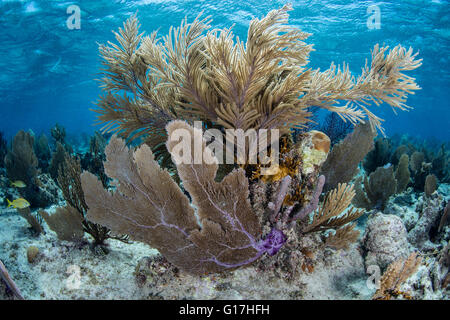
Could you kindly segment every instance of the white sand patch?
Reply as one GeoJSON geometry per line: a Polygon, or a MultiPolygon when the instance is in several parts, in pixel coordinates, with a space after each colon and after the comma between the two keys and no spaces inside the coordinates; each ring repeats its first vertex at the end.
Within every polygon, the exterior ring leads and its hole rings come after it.
{"type": "MultiPolygon", "coordinates": [[[[116,240],[107,240],[109,254],[94,253],[89,243],[77,244],[58,240],[55,233],[46,228],[46,233],[36,236],[29,230],[27,222],[12,210],[2,209],[0,213],[0,258],[4,263],[26,299],[143,299],[139,289],[135,285],[133,273],[138,260],[145,256],[150,256],[158,252],[145,245],[137,242],[126,244],[116,240]],[[40,249],[37,261],[31,265],[27,260],[26,249],[31,246],[35,246],[40,249]]],[[[90,241],[89,236],[85,235],[85,239],[90,241]]]]}

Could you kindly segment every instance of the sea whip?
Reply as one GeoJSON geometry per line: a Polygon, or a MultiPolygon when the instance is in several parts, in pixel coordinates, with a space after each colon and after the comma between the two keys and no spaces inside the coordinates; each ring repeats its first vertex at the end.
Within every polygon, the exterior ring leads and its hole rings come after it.
{"type": "Polygon", "coordinates": [[[19,289],[16,285],[15,283],[9,275],[9,274],[6,268],[0,259],[0,276],[5,282],[9,288],[18,299],[23,300],[24,300],[24,298],[21,294],[19,289]]]}

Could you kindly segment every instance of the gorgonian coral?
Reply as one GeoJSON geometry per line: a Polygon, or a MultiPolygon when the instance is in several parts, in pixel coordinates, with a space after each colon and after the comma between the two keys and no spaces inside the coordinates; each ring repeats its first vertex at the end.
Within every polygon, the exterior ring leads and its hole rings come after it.
{"type": "MultiPolygon", "coordinates": [[[[266,251],[264,244],[259,242],[261,228],[248,200],[248,182],[242,170],[233,171],[219,183],[214,181],[218,166],[217,163],[208,164],[179,164],[177,168],[185,189],[189,192],[197,209],[197,216],[188,198],[165,170],[161,169],[153,157],[151,150],[145,145],[134,152],[128,149],[123,141],[113,138],[106,150],[107,160],[105,164],[105,171],[111,178],[118,179],[117,191],[112,194],[105,190],[99,180],[92,174],[85,172],[82,176],[82,184],[89,210],[87,218],[91,221],[105,225],[115,232],[130,235],[134,239],[146,242],[156,248],[170,261],[179,267],[194,273],[215,272],[244,265],[254,261],[266,251]]],[[[179,121],[170,124],[168,128],[169,133],[178,128],[185,128],[191,132],[195,130],[184,122],[179,121]]],[[[168,143],[169,152],[174,146],[168,143]]]]}
{"type": "MultiPolygon", "coordinates": [[[[263,236],[260,217],[254,209],[249,199],[249,182],[242,168],[233,170],[218,183],[215,178],[219,167],[217,159],[203,140],[201,153],[211,158],[197,165],[193,161],[177,163],[176,167],[184,189],[190,195],[192,202],[172,178],[167,170],[161,169],[149,147],[145,144],[135,151],[128,149],[123,140],[113,137],[106,149],[105,173],[116,182],[114,192],[107,191],[96,176],[86,171],[80,176],[88,210],[87,220],[109,227],[116,234],[128,234],[133,239],[147,243],[158,250],[173,264],[190,273],[200,274],[230,270],[252,263],[265,254],[275,255],[288,240],[287,233],[296,226],[296,222],[308,217],[318,206],[319,198],[324,182],[324,176],[320,177],[311,204],[301,208],[298,202],[288,205],[283,205],[283,201],[290,190],[291,176],[286,176],[279,184],[274,200],[267,207],[271,212],[266,222],[270,224],[270,232],[263,236]]],[[[338,238],[351,239],[355,240],[355,231],[352,227],[340,228],[359,217],[363,211],[351,210],[341,216],[355,195],[352,188],[341,184],[338,189],[333,191],[314,216],[312,224],[307,224],[301,232],[306,233],[334,229],[338,238]]],[[[179,129],[186,130],[191,138],[180,141],[167,140],[167,148],[174,158],[180,142],[188,147],[190,157],[194,160],[194,138],[201,129],[194,128],[183,121],[173,121],[167,126],[168,136],[179,129]]]]}
{"type": "Polygon", "coordinates": [[[171,28],[168,35],[159,38],[155,31],[149,37],[139,32],[139,22],[135,16],[131,17],[116,35],[117,44],[100,45],[100,52],[103,59],[103,77],[101,81],[104,92],[98,103],[99,122],[105,124],[104,130],[118,131],[123,137],[132,140],[143,136],[155,152],[162,147],[166,140],[164,128],[169,121],[177,119],[204,121],[210,127],[241,129],[278,129],[285,133],[291,128],[300,127],[309,121],[311,107],[315,106],[336,112],[343,118],[353,123],[362,122],[366,117],[372,126],[381,129],[380,119],[369,110],[370,103],[380,104],[385,102],[395,109],[407,109],[406,101],[408,94],[419,89],[413,78],[402,73],[418,68],[421,64],[411,48],[407,50],[399,45],[392,49],[376,45],[372,51],[372,60],[364,67],[361,75],[356,78],[352,75],[347,64],[337,68],[333,63],[328,70],[323,71],[307,68],[312,45],[304,43],[309,34],[287,24],[290,6],[286,5],[281,9],[269,12],[265,18],[251,20],[246,43],[234,38],[231,29],[210,30],[210,20],[197,18],[190,24],[185,19],[178,28],[171,28]]]}
{"type": "MultiPolygon", "coordinates": [[[[294,143],[292,129],[304,126],[310,119],[310,108],[314,106],[336,112],[341,118],[354,124],[368,119],[365,136],[371,148],[375,127],[381,129],[380,119],[368,109],[370,102],[377,104],[385,102],[395,108],[406,109],[406,96],[419,88],[412,78],[402,73],[421,66],[413,51],[398,46],[391,50],[376,45],[372,53],[372,62],[367,64],[359,78],[352,77],[347,64],[341,68],[334,65],[324,72],[307,68],[309,54],[313,47],[303,41],[310,35],[287,25],[289,5],[251,22],[246,43],[234,38],[231,29],[210,30],[210,20],[197,18],[191,23],[183,22],[179,28],[172,28],[167,36],[158,39],[156,31],[149,36],[140,33],[137,18],[131,16],[116,36],[118,43],[99,46],[103,61],[102,94],[96,112],[104,130],[115,132],[126,141],[113,137],[106,149],[105,173],[114,180],[114,190],[108,190],[93,174],[82,173],[81,182],[88,210],[87,220],[109,227],[113,233],[130,235],[132,239],[148,243],[179,268],[194,274],[225,271],[247,265],[266,255],[272,256],[281,250],[297,250],[298,239],[314,232],[327,232],[323,245],[343,249],[360,235],[350,223],[362,215],[362,210],[347,209],[355,194],[352,186],[340,182],[348,182],[369,148],[350,165],[352,173],[346,181],[333,180],[331,190],[321,205],[319,199],[326,180],[319,172],[329,152],[330,138],[318,131],[303,132],[294,143]],[[277,138],[268,145],[282,144],[279,162],[267,169],[263,163],[232,165],[219,162],[203,134],[203,129],[216,129],[221,134],[227,129],[241,130],[277,129],[277,138]],[[185,130],[190,138],[181,142],[189,151],[183,153],[190,161],[173,161],[173,165],[167,166],[167,159],[176,159],[180,142],[172,139],[171,134],[179,129],[185,130]],[[197,142],[191,136],[201,136],[200,154],[209,154],[208,161],[193,162],[197,142]],[[135,150],[127,148],[126,142],[142,139],[146,142],[135,150]],[[204,128],[195,126],[195,120],[201,121],[204,128]]],[[[268,158],[277,157],[271,152],[268,158]]]]}

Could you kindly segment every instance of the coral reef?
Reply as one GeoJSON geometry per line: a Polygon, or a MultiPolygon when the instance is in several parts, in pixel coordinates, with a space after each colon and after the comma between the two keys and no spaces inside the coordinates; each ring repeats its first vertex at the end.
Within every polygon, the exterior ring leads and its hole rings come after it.
{"type": "Polygon", "coordinates": [[[57,181],[58,177],[59,170],[61,166],[64,162],[67,154],[66,150],[63,145],[59,142],[56,142],[56,146],[55,150],[52,154],[50,163],[48,169],[49,173],[54,181],[57,181]]]}
{"type": "Polygon", "coordinates": [[[443,146],[440,148],[437,156],[431,151],[419,146],[415,146],[411,144],[405,145],[399,145],[395,150],[392,146],[399,142],[394,139],[381,138],[376,140],[375,147],[366,157],[364,161],[364,167],[367,174],[363,177],[358,177],[355,182],[355,186],[356,194],[354,204],[367,210],[376,209],[384,210],[390,196],[400,194],[407,191],[407,187],[411,186],[415,192],[423,192],[427,197],[431,197],[434,192],[438,189],[439,183],[444,182],[437,179],[437,173],[442,177],[445,170],[440,167],[441,163],[445,163],[447,155],[443,146]],[[364,188],[360,185],[363,180],[364,188]],[[416,151],[419,147],[423,151],[416,151]]]}
{"type": "Polygon", "coordinates": [[[426,197],[421,200],[415,209],[420,213],[419,218],[415,224],[414,228],[408,232],[408,240],[415,246],[420,249],[431,248],[435,246],[431,243],[434,238],[434,234],[438,233],[438,228],[443,210],[443,201],[442,196],[438,194],[435,194],[431,197],[426,197]]]}
{"type": "Polygon", "coordinates": [[[363,162],[363,166],[367,174],[374,172],[378,167],[382,167],[386,165],[390,162],[392,149],[389,139],[385,138],[379,138],[375,140],[374,149],[369,152],[365,158],[363,162]]]}
{"type": "Polygon", "coordinates": [[[13,139],[12,145],[5,158],[5,164],[7,177],[12,181],[22,181],[26,186],[19,191],[23,197],[29,201],[32,207],[37,207],[44,208],[54,203],[57,203],[59,198],[58,189],[52,180],[45,174],[39,174],[38,165],[38,160],[34,152],[34,135],[20,130],[13,139]]]}
{"type": "Polygon", "coordinates": [[[402,154],[399,159],[397,163],[397,168],[395,171],[395,177],[397,184],[397,193],[399,193],[405,191],[410,182],[410,172],[408,168],[409,166],[409,158],[407,154],[402,154]]]}
{"type": "Polygon", "coordinates": [[[190,121],[201,120],[210,127],[241,129],[278,129],[283,133],[307,123],[310,115],[309,108],[315,106],[338,113],[342,118],[354,123],[362,122],[365,117],[372,126],[381,129],[380,119],[368,109],[367,104],[385,102],[396,109],[403,110],[407,109],[406,101],[408,94],[419,89],[413,78],[402,73],[418,68],[421,64],[412,50],[398,46],[392,49],[376,45],[372,52],[372,60],[364,67],[361,75],[356,80],[351,74],[347,64],[337,68],[334,64],[326,71],[313,70],[306,68],[312,47],[304,42],[309,35],[287,24],[290,6],[286,5],[282,9],[270,11],[266,17],[252,20],[249,27],[247,43],[235,41],[231,29],[209,31],[209,20],[197,18],[191,23],[183,22],[179,28],[172,28],[167,36],[160,39],[155,31],[148,37],[139,32],[139,23],[135,16],[129,19],[116,35],[117,44],[101,45],[100,50],[103,60],[103,77],[101,81],[104,92],[98,103],[98,123],[105,123],[104,130],[119,132],[121,136],[131,140],[143,137],[155,152],[166,140],[164,129],[169,121],[179,119],[190,121]],[[122,90],[130,94],[122,96],[122,90]],[[348,102],[339,106],[339,101],[348,102]]]}
{"type": "Polygon", "coordinates": [[[381,167],[393,165],[395,170],[395,178],[397,182],[397,188],[396,193],[400,193],[406,190],[407,186],[412,186],[416,192],[424,192],[429,195],[435,191],[440,183],[448,182],[449,156],[449,152],[446,151],[445,144],[441,144],[438,149],[433,149],[425,143],[420,143],[413,140],[407,143],[402,138],[395,137],[391,138],[380,138],[376,140],[375,147],[366,157],[363,164],[367,175],[381,167]]]}
{"type": "Polygon", "coordinates": [[[364,208],[368,210],[375,208],[383,211],[390,196],[397,192],[397,181],[394,174],[393,167],[389,166],[390,167],[380,167],[370,174],[369,177],[365,176],[363,184],[365,189],[362,189],[361,184],[362,177],[358,177],[355,182],[356,195],[354,199],[353,204],[358,207],[364,208]]]}
{"type": "Polygon", "coordinates": [[[4,166],[4,160],[7,153],[7,141],[5,140],[3,132],[0,131],[0,168],[3,168],[4,166]]]}
{"type": "Polygon", "coordinates": [[[319,131],[324,132],[330,139],[332,147],[333,146],[344,138],[353,131],[353,127],[352,123],[345,121],[339,117],[339,115],[335,113],[329,113],[325,118],[323,122],[318,128],[319,131]]]}
{"type": "Polygon", "coordinates": [[[377,135],[371,128],[369,124],[360,124],[355,127],[353,132],[346,136],[344,140],[334,146],[322,168],[321,172],[326,178],[326,191],[335,188],[340,183],[350,182],[357,173],[359,164],[373,147],[373,138],[377,135]]]}
{"type": "MultiPolygon", "coordinates": [[[[107,160],[105,164],[106,173],[118,182],[114,193],[108,192],[93,174],[84,171],[81,179],[88,210],[87,219],[106,226],[117,233],[128,234],[134,239],[146,242],[157,249],[171,262],[182,269],[191,273],[200,274],[230,270],[254,262],[266,253],[271,256],[275,255],[290,238],[285,234],[291,230],[295,222],[304,220],[317,208],[320,194],[325,181],[323,175],[319,178],[317,187],[308,205],[298,209],[298,202],[283,207],[283,201],[288,193],[292,178],[288,176],[277,182],[278,186],[271,203],[267,206],[271,212],[268,218],[270,225],[269,230],[263,237],[260,222],[248,199],[249,187],[243,169],[235,170],[224,177],[220,183],[214,181],[219,164],[204,140],[202,144],[202,154],[212,157],[201,164],[186,163],[182,162],[177,163],[177,171],[183,183],[183,187],[189,194],[197,211],[195,216],[188,199],[172,179],[167,171],[163,171],[156,162],[150,149],[145,145],[133,152],[126,147],[123,141],[113,138],[106,150],[107,160]]],[[[340,215],[349,205],[354,195],[353,189],[345,185],[339,185],[337,190],[331,192],[324,203],[313,217],[312,223],[300,228],[303,233],[315,232],[342,227],[361,216],[362,211],[351,209],[343,215],[340,215]]],[[[175,121],[168,124],[168,137],[174,131],[182,129],[189,133],[190,139],[183,139],[183,145],[189,153],[194,151],[191,145],[195,136],[201,136],[201,132],[182,121],[175,121]]],[[[349,240],[356,240],[354,228],[348,227],[337,231],[332,240],[334,246],[338,244],[338,237],[344,244],[349,240]]],[[[169,139],[167,146],[173,157],[177,157],[173,148],[178,145],[169,139]]],[[[304,167],[306,175],[315,173],[304,167]]],[[[316,141],[315,147],[320,149],[322,144],[316,141]]],[[[190,159],[195,159],[192,152],[190,159]]]]}
{"type": "Polygon", "coordinates": [[[445,182],[450,182],[450,152],[446,150],[445,145],[446,144],[442,144],[441,147],[437,153],[431,156],[428,155],[428,158],[432,165],[432,171],[440,181],[445,182]]]}
{"type": "Polygon", "coordinates": [[[101,133],[97,131],[89,140],[89,151],[85,153],[80,158],[80,162],[82,170],[85,170],[95,174],[99,177],[105,187],[108,183],[108,178],[104,171],[103,163],[106,159],[104,151],[107,143],[106,139],[101,133]]]}
{"type": "Polygon", "coordinates": [[[62,145],[64,148],[69,154],[73,152],[73,148],[72,147],[66,140],[66,132],[65,128],[57,123],[51,130],[51,135],[53,139],[54,144],[57,145],[58,143],[62,145]]]}
{"type": "Polygon", "coordinates": [[[44,212],[43,216],[53,231],[55,231],[60,239],[78,241],[83,237],[84,232],[88,233],[94,240],[94,246],[103,245],[108,238],[116,239],[124,242],[128,242],[128,236],[124,235],[116,235],[112,234],[110,229],[104,226],[92,222],[86,217],[88,209],[85,199],[85,195],[81,185],[81,167],[79,159],[74,158],[66,155],[64,162],[59,168],[58,179],[58,183],[62,191],[66,203],[65,207],[58,208],[56,213],[52,215],[44,212]]]}
{"type": "Polygon", "coordinates": [[[369,299],[372,294],[365,286],[365,273],[362,259],[357,249],[336,252],[328,251],[323,255],[316,257],[316,267],[314,272],[302,272],[294,280],[287,282],[275,275],[272,270],[251,266],[244,269],[207,276],[194,276],[180,272],[160,256],[145,257],[140,260],[134,274],[136,284],[147,299],[157,300],[162,299],[242,299],[247,300],[262,299],[290,300],[305,299],[331,299],[336,300],[352,298],[369,299]]]}
{"type": "Polygon", "coordinates": [[[19,131],[14,138],[12,145],[5,158],[5,167],[8,178],[12,181],[21,180],[28,186],[36,184],[37,175],[38,171],[37,172],[38,161],[33,148],[34,138],[31,134],[24,131],[19,131]]]}
{"type": "MultiPolygon", "coordinates": [[[[116,35],[117,44],[100,45],[103,64],[102,94],[96,110],[104,131],[117,133],[128,142],[146,142],[134,152],[126,147],[124,142],[114,137],[106,149],[105,173],[114,180],[114,191],[110,192],[106,183],[89,173],[83,173],[81,180],[88,211],[88,219],[157,248],[167,260],[183,270],[195,274],[222,272],[250,264],[264,256],[273,256],[284,248],[296,245],[296,233],[322,232],[324,245],[340,249],[357,240],[359,234],[350,223],[362,215],[363,210],[347,209],[355,194],[353,187],[341,182],[349,182],[356,172],[358,164],[372,147],[375,128],[382,130],[380,119],[368,109],[368,104],[385,102],[394,108],[405,110],[407,94],[419,89],[413,78],[402,73],[421,66],[413,51],[398,46],[393,49],[376,45],[372,52],[372,60],[357,79],[351,76],[348,66],[337,67],[333,64],[324,72],[306,68],[311,47],[303,41],[310,35],[287,25],[289,5],[251,22],[246,44],[236,41],[230,29],[209,31],[209,20],[197,18],[192,23],[182,22],[180,28],[171,28],[169,35],[160,40],[155,32],[148,36],[139,33],[139,23],[135,16],[127,20],[116,35]],[[167,138],[175,130],[183,130],[193,136],[202,136],[202,131],[190,125],[197,120],[203,121],[203,128],[224,129],[275,129],[280,130],[281,158],[268,177],[259,173],[264,169],[260,163],[253,167],[244,161],[243,170],[220,164],[203,141],[200,150],[210,156],[200,164],[174,163],[166,165],[169,154],[175,159],[178,151],[174,142],[167,138]],[[327,156],[331,141],[324,133],[311,131],[300,135],[293,144],[292,130],[308,123],[312,106],[333,111],[345,121],[359,125],[347,140],[347,145],[353,144],[354,160],[335,162],[339,156],[331,157],[328,175],[334,174],[335,166],[345,167],[342,174],[329,179],[329,193],[320,207],[318,201],[327,178],[318,174],[327,156]],[[257,204],[257,197],[265,202],[257,204]],[[165,172],[160,165],[170,169],[165,172]]],[[[196,143],[190,140],[184,142],[183,157],[194,159],[191,146],[196,143]]]]}
{"type": "Polygon", "coordinates": [[[427,175],[424,186],[424,192],[427,197],[430,197],[437,189],[437,179],[435,175],[433,174],[429,174],[431,175],[427,175]]]}
{"type": "MultiPolygon", "coordinates": [[[[147,242],[160,251],[166,258],[177,266],[193,273],[200,274],[233,268],[253,262],[265,252],[270,249],[269,242],[259,243],[260,232],[256,215],[252,212],[248,198],[248,184],[242,170],[231,172],[220,184],[213,181],[218,167],[214,162],[210,165],[177,165],[178,172],[184,183],[184,187],[191,195],[198,210],[198,216],[202,225],[200,229],[189,201],[166,171],[160,169],[148,147],[144,146],[132,154],[125,146],[123,141],[113,139],[107,147],[105,169],[109,177],[119,180],[118,191],[112,194],[106,190],[94,175],[85,172],[82,176],[83,189],[88,207],[88,219],[108,227],[117,233],[128,234],[134,239],[147,242]]],[[[193,133],[193,128],[182,122],[174,122],[168,131],[183,128],[193,133]]],[[[282,236],[275,232],[268,237],[280,242],[282,236]]],[[[206,148],[205,141],[202,148],[206,148]]]]}
{"type": "Polygon", "coordinates": [[[99,46],[103,62],[102,94],[96,110],[102,131],[73,147],[67,142],[65,129],[58,124],[51,130],[52,144],[42,134],[35,140],[33,134],[22,131],[17,134],[7,151],[0,138],[0,157],[5,152],[5,169],[0,169],[0,198],[26,197],[33,207],[18,210],[0,209],[0,234],[15,241],[0,241],[0,255],[7,265],[11,276],[0,260],[0,298],[71,299],[448,299],[450,255],[448,218],[449,204],[449,154],[444,144],[431,144],[403,137],[376,137],[383,121],[372,113],[370,105],[386,103],[396,110],[405,110],[407,95],[419,89],[414,79],[405,73],[421,66],[412,49],[374,46],[372,57],[358,77],[353,77],[347,64],[322,71],[308,67],[311,45],[305,42],[309,35],[287,24],[290,5],[251,22],[246,43],[235,38],[230,29],[210,30],[209,18],[197,18],[191,24],[184,20],[179,28],[171,28],[167,36],[140,33],[137,17],[133,15],[116,34],[117,42],[99,46]],[[207,132],[211,129],[223,133],[228,129],[254,130],[277,129],[280,134],[266,149],[270,163],[241,161],[238,146],[232,152],[233,164],[221,164],[207,132]],[[366,272],[373,267],[384,272],[378,288],[370,288],[366,272]],[[321,108],[331,111],[322,124],[314,127],[310,124],[321,108]],[[75,267],[82,288],[72,289],[66,283],[75,267]],[[201,151],[203,161],[193,162],[195,151],[201,151]],[[174,133],[181,131],[189,135],[173,139],[174,133]],[[84,237],[86,233],[93,238],[92,246],[84,237]],[[279,145],[279,155],[270,148],[279,145]]]}
{"type": "Polygon", "coordinates": [[[44,173],[48,171],[49,162],[51,158],[51,152],[48,140],[45,134],[41,134],[35,142],[34,145],[34,149],[36,156],[38,159],[38,166],[41,170],[44,173]]]}
{"type": "Polygon", "coordinates": [[[410,251],[407,236],[407,231],[402,221],[399,217],[378,212],[377,214],[371,215],[367,222],[366,230],[363,239],[363,244],[365,252],[365,266],[376,265],[383,269],[384,269],[391,263],[400,258],[406,258],[410,251]]]}
{"type": "Polygon", "coordinates": [[[413,274],[417,271],[418,268],[422,261],[422,257],[419,257],[417,253],[412,253],[405,259],[401,258],[391,263],[388,268],[383,275],[380,281],[380,287],[377,291],[373,297],[373,299],[378,300],[389,300],[395,297],[402,296],[407,299],[410,299],[410,295],[400,290],[401,285],[413,274]]]}

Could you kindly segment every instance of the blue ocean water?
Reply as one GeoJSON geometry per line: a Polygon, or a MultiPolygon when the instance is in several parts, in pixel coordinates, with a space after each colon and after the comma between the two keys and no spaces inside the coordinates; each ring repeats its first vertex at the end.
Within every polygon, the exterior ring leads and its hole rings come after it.
{"type": "MultiPolygon", "coordinates": [[[[98,44],[113,40],[112,30],[117,30],[128,17],[137,11],[143,30],[150,32],[158,28],[161,34],[166,34],[171,25],[178,25],[185,16],[191,21],[202,11],[213,18],[213,26],[221,28],[234,25],[234,33],[245,40],[248,25],[252,18],[265,16],[270,10],[282,7],[287,1],[182,1],[160,0],[89,0],[71,1],[49,0],[1,0],[0,5],[0,90],[1,130],[10,137],[21,129],[32,129],[35,133],[46,132],[57,122],[65,127],[71,134],[91,133],[100,127],[94,127],[95,114],[90,111],[100,92],[96,80],[99,76],[100,60],[98,54],[98,44]],[[67,7],[77,5],[81,10],[81,29],[72,31],[67,26],[67,7]]],[[[337,64],[344,62],[349,63],[351,71],[358,75],[375,44],[411,46],[420,53],[424,65],[409,74],[416,78],[422,89],[408,99],[408,104],[415,109],[395,115],[387,105],[374,109],[376,114],[386,120],[384,125],[387,135],[406,133],[424,138],[450,139],[450,70],[449,66],[450,40],[450,3],[444,0],[362,1],[312,1],[289,1],[293,6],[290,22],[305,31],[313,34],[307,41],[314,44],[315,51],[311,55],[311,67],[325,69],[333,61],[337,64]],[[380,10],[380,29],[369,28],[367,22],[371,15],[367,8],[375,4],[380,10]]]]}

